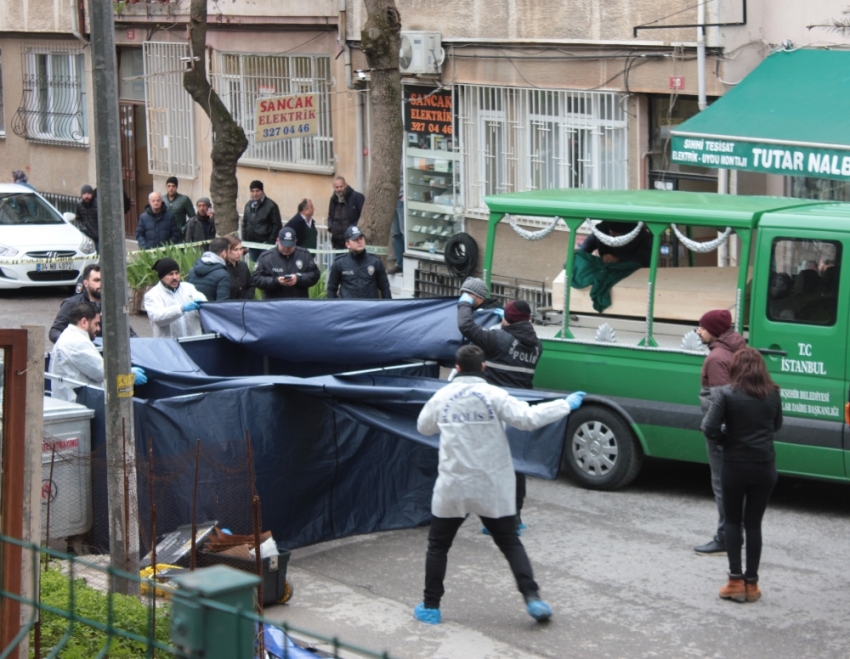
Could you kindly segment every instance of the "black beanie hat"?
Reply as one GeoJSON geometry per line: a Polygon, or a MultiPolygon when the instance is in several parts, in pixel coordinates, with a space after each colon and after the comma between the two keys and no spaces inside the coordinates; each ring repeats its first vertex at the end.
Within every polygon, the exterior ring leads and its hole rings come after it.
{"type": "Polygon", "coordinates": [[[86,184],[82,186],[81,191],[81,195],[89,193],[89,194],[93,194],[93,189],[91,185],[86,184]]]}
{"type": "Polygon", "coordinates": [[[152,269],[156,271],[160,280],[168,274],[176,270],[179,271],[179,265],[173,258],[165,257],[160,259],[153,265],[152,269]]]}
{"type": "Polygon", "coordinates": [[[258,180],[255,180],[250,183],[249,189],[251,190],[258,189],[262,191],[264,190],[263,182],[258,180]]]}
{"type": "Polygon", "coordinates": [[[174,184],[175,186],[179,186],[178,179],[174,176],[169,176],[166,181],[166,185],[170,184],[174,184]]]}

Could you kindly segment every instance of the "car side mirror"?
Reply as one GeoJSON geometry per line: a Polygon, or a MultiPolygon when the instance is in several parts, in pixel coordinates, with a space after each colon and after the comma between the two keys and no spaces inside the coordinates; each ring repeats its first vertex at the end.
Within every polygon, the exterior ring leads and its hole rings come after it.
{"type": "Polygon", "coordinates": [[[64,220],[70,223],[74,223],[76,219],[76,217],[75,213],[71,212],[65,212],[61,215],[63,215],[64,220]]]}

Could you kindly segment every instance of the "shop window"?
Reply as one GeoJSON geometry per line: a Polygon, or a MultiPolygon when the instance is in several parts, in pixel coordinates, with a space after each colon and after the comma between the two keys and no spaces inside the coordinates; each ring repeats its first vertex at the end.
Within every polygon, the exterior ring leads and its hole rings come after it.
{"type": "Polygon", "coordinates": [[[841,253],[841,245],[837,242],[783,238],[774,240],[772,246],[767,309],[767,317],[773,321],[831,326],[835,324],[837,312],[841,253]]]}
{"type": "Polygon", "coordinates": [[[850,181],[834,180],[810,177],[798,177],[788,177],[788,195],[795,198],[829,201],[850,201],[850,181]]]}

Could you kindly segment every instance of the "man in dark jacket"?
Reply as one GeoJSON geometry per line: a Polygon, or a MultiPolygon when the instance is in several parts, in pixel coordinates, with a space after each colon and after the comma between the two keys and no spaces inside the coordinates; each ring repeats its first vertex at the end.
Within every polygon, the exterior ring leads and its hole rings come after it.
{"type": "Polygon", "coordinates": [[[380,258],[366,252],[365,238],[357,226],[351,226],[345,232],[345,247],[349,248],[349,253],[338,257],[332,264],[328,278],[327,299],[391,299],[391,291],[386,271],[380,258]]]}
{"type": "Polygon", "coordinates": [[[247,263],[242,259],[246,250],[237,236],[232,234],[225,236],[229,246],[226,259],[226,267],[231,279],[230,300],[252,300],[255,296],[255,288],[252,282],[252,274],[247,263]]]}
{"type": "Polygon", "coordinates": [[[224,238],[215,238],[210,242],[209,249],[194,264],[187,276],[187,281],[195,286],[197,290],[204,294],[208,301],[221,301],[230,299],[231,280],[226,267],[226,258],[228,250],[228,241],[224,238]]]}
{"type": "Polygon", "coordinates": [[[187,220],[195,215],[195,210],[188,196],[178,193],[178,181],[176,177],[172,176],[166,180],[166,189],[167,193],[163,200],[165,207],[174,216],[181,237],[185,235],[186,231],[187,220]]]}
{"type": "MultiPolygon", "coordinates": [[[[532,389],[534,373],[542,351],[542,345],[530,321],[531,310],[527,302],[515,299],[506,305],[500,328],[493,330],[483,328],[474,321],[474,310],[482,305],[487,299],[487,285],[480,279],[470,277],[465,280],[461,288],[457,317],[458,327],[463,336],[484,351],[486,368],[483,373],[490,384],[503,387],[532,389]]],[[[526,475],[516,472],[516,496],[517,518],[519,529],[523,528],[520,516],[526,492],[526,475]]]]}
{"type": "MultiPolygon", "coordinates": [[[[100,313],[101,307],[101,296],[102,282],[100,266],[96,263],[90,263],[84,269],[82,275],[82,290],[63,301],[52,325],[49,331],[49,338],[52,343],[56,343],[61,334],[70,323],[69,319],[72,310],[82,302],[90,302],[100,313]]],[[[129,330],[131,338],[137,336],[131,326],[129,330]]],[[[101,327],[95,336],[101,337],[101,327]]]]}
{"type": "MultiPolygon", "coordinates": [[[[732,328],[731,315],[727,309],[707,311],[701,318],[696,331],[703,343],[707,345],[710,351],[703,364],[701,375],[700,405],[704,416],[708,411],[714,398],[722,387],[729,384],[729,369],[735,352],[746,346],[746,340],[732,328]]],[[[725,518],[721,485],[720,481],[723,458],[723,449],[718,443],[706,440],[712,487],[718,511],[718,527],[714,538],[706,544],[695,547],[695,551],[700,554],[720,554],[726,552],[725,531],[725,518]]]]}
{"type": "Polygon", "coordinates": [[[276,243],[277,247],[262,253],[256,264],[251,282],[263,291],[266,299],[297,298],[309,298],[309,288],[318,282],[320,273],[310,253],[305,249],[296,246],[296,235],[294,229],[287,227],[280,230],[276,243]]]}
{"type": "MultiPolygon", "coordinates": [[[[282,227],[282,220],[278,205],[264,195],[263,183],[259,180],[251,181],[250,188],[251,201],[246,204],[243,216],[243,224],[242,239],[246,242],[264,243],[269,245],[273,245],[282,227]]],[[[256,262],[263,250],[256,248],[251,248],[248,253],[252,261],[256,262]]]]}
{"type": "Polygon", "coordinates": [[[202,197],[197,200],[197,211],[195,215],[188,220],[185,233],[185,242],[190,243],[208,241],[216,237],[216,232],[215,223],[212,210],[211,211],[212,204],[209,198],[202,197]]]}
{"type": "Polygon", "coordinates": [[[317,241],[318,231],[313,220],[314,208],[312,201],[309,199],[303,199],[298,206],[298,211],[295,216],[289,220],[285,226],[293,228],[296,232],[297,246],[313,251],[317,248],[317,241]]]}
{"type": "Polygon", "coordinates": [[[140,249],[152,249],[169,242],[176,243],[180,241],[180,233],[174,217],[164,206],[161,195],[156,191],[149,194],[149,204],[139,218],[136,233],[136,239],[140,249]]]}
{"type": "Polygon", "coordinates": [[[339,176],[334,179],[333,184],[334,193],[331,197],[327,220],[328,227],[331,233],[332,245],[334,249],[343,249],[345,245],[345,232],[349,227],[357,225],[365,202],[365,196],[347,185],[343,177],[339,176]]]}
{"type": "Polygon", "coordinates": [[[77,227],[95,243],[97,251],[99,251],[99,241],[98,210],[97,203],[92,186],[87,184],[82,186],[81,193],[81,200],[77,203],[75,212],[77,227]]]}
{"type": "MultiPolygon", "coordinates": [[[[642,227],[635,237],[629,242],[620,246],[606,246],[594,233],[587,237],[580,247],[582,251],[591,253],[596,250],[605,263],[636,263],[642,267],[650,267],[653,239],[651,234],[646,227],[642,227]]],[[[596,225],[596,229],[602,233],[615,238],[623,236],[631,232],[637,228],[637,223],[602,221],[596,225]]]]}

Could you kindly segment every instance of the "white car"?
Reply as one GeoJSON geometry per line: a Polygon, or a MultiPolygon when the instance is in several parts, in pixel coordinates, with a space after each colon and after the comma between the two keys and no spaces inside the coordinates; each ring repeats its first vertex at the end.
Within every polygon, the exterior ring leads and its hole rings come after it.
{"type": "Polygon", "coordinates": [[[12,184],[0,184],[0,289],[7,289],[37,286],[74,286],[86,264],[96,260],[96,245],[70,222],[74,217],[73,213],[60,214],[54,207],[36,192],[27,186],[12,184]]]}

